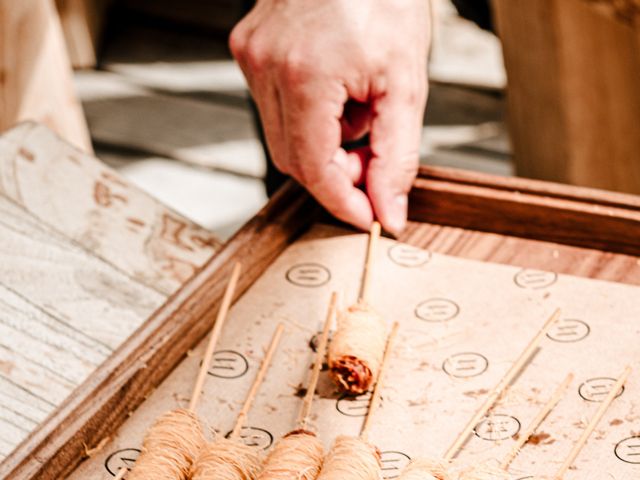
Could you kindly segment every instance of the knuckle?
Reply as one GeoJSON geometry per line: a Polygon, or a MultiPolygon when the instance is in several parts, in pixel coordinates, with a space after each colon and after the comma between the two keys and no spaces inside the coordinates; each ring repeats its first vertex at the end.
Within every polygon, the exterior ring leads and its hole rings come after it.
{"type": "Polygon", "coordinates": [[[263,70],[269,61],[269,49],[259,36],[254,33],[246,42],[244,48],[243,53],[245,62],[251,71],[256,72],[263,70]]]}
{"type": "Polygon", "coordinates": [[[376,175],[383,175],[388,172],[393,162],[393,158],[387,155],[382,153],[384,149],[380,148],[379,149],[379,145],[372,147],[372,153],[375,158],[375,161],[373,161],[369,164],[368,168],[370,172],[376,175]]]}
{"type": "Polygon", "coordinates": [[[419,170],[419,155],[418,150],[414,151],[402,153],[396,156],[388,155],[382,156],[376,159],[376,162],[371,164],[370,169],[370,174],[377,184],[383,185],[387,185],[397,191],[405,193],[409,190],[419,170]]]}
{"type": "Polygon", "coordinates": [[[394,84],[395,89],[398,96],[399,100],[408,105],[414,105],[421,104],[426,101],[427,89],[427,84],[426,75],[403,75],[395,79],[394,84]]]}
{"type": "Polygon", "coordinates": [[[282,67],[282,72],[285,82],[295,85],[308,78],[313,69],[313,65],[309,58],[309,56],[297,49],[293,49],[285,55],[282,67]]]}
{"type": "Polygon", "coordinates": [[[229,36],[229,48],[233,56],[239,61],[243,58],[246,50],[246,46],[248,38],[247,33],[241,22],[234,27],[229,36]]]}
{"type": "Polygon", "coordinates": [[[421,103],[424,96],[423,89],[421,85],[417,82],[407,81],[402,84],[400,88],[400,92],[401,98],[403,102],[409,105],[415,105],[421,103]]]}
{"type": "Polygon", "coordinates": [[[401,157],[399,164],[399,187],[405,192],[409,190],[418,173],[419,167],[419,153],[415,151],[406,154],[401,157]]]}

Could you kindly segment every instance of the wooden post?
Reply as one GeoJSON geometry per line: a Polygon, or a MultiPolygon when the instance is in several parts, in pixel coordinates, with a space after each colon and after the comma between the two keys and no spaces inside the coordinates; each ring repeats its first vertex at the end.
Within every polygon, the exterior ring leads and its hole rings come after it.
{"type": "Polygon", "coordinates": [[[72,66],[79,69],[96,67],[97,62],[97,51],[102,31],[104,17],[109,0],[56,0],[56,4],[59,14],[72,66]]]}
{"type": "Polygon", "coordinates": [[[47,125],[69,142],[87,152],[92,151],[88,130],[81,107],[75,95],[71,68],[65,47],[59,20],[52,0],[0,0],[0,131],[3,131],[22,121],[33,120],[47,125]]]}
{"type": "Polygon", "coordinates": [[[499,33],[503,41],[504,55],[509,84],[508,93],[509,118],[518,175],[640,194],[640,31],[630,23],[605,15],[583,0],[495,0],[493,4],[499,33]]]}

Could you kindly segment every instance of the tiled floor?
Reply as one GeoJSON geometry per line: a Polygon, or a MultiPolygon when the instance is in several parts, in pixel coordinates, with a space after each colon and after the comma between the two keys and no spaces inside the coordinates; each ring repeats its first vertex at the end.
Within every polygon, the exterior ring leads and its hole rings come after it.
{"type": "MultiPolygon", "coordinates": [[[[224,240],[257,211],[266,200],[261,181],[265,166],[261,145],[257,138],[247,100],[246,84],[239,69],[228,56],[224,38],[145,22],[136,17],[131,23],[122,23],[106,45],[100,70],[77,72],[76,81],[85,109],[98,156],[115,167],[126,177],[181,213],[210,228],[224,240]]],[[[506,175],[511,174],[510,149],[504,125],[504,104],[501,88],[505,82],[499,43],[494,36],[457,17],[446,0],[437,2],[439,21],[436,27],[430,68],[432,82],[421,150],[423,163],[474,169],[506,175]]]]}

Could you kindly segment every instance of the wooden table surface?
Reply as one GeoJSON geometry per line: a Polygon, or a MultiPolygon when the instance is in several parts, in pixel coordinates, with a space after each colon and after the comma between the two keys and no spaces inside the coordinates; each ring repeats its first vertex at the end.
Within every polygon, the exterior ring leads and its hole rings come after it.
{"type": "Polygon", "coordinates": [[[217,250],[219,243],[211,233],[170,210],[148,195],[133,187],[99,161],[69,146],[45,128],[34,124],[23,124],[0,137],[0,432],[0,462],[57,407],[157,308],[190,277],[217,250]]]}

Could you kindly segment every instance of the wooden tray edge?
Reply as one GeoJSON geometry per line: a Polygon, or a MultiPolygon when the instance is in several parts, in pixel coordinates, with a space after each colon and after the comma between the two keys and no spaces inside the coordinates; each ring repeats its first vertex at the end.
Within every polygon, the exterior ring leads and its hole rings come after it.
{"type": "Polygon", "coordinates": [[[538,240],[560,243],[630,255],[640,256],[640,197],[624,194],[518,178],[510,178],[437,167],[422,167],[410,196],[410,209],[409,216],[411,220],[538,240]]]}

